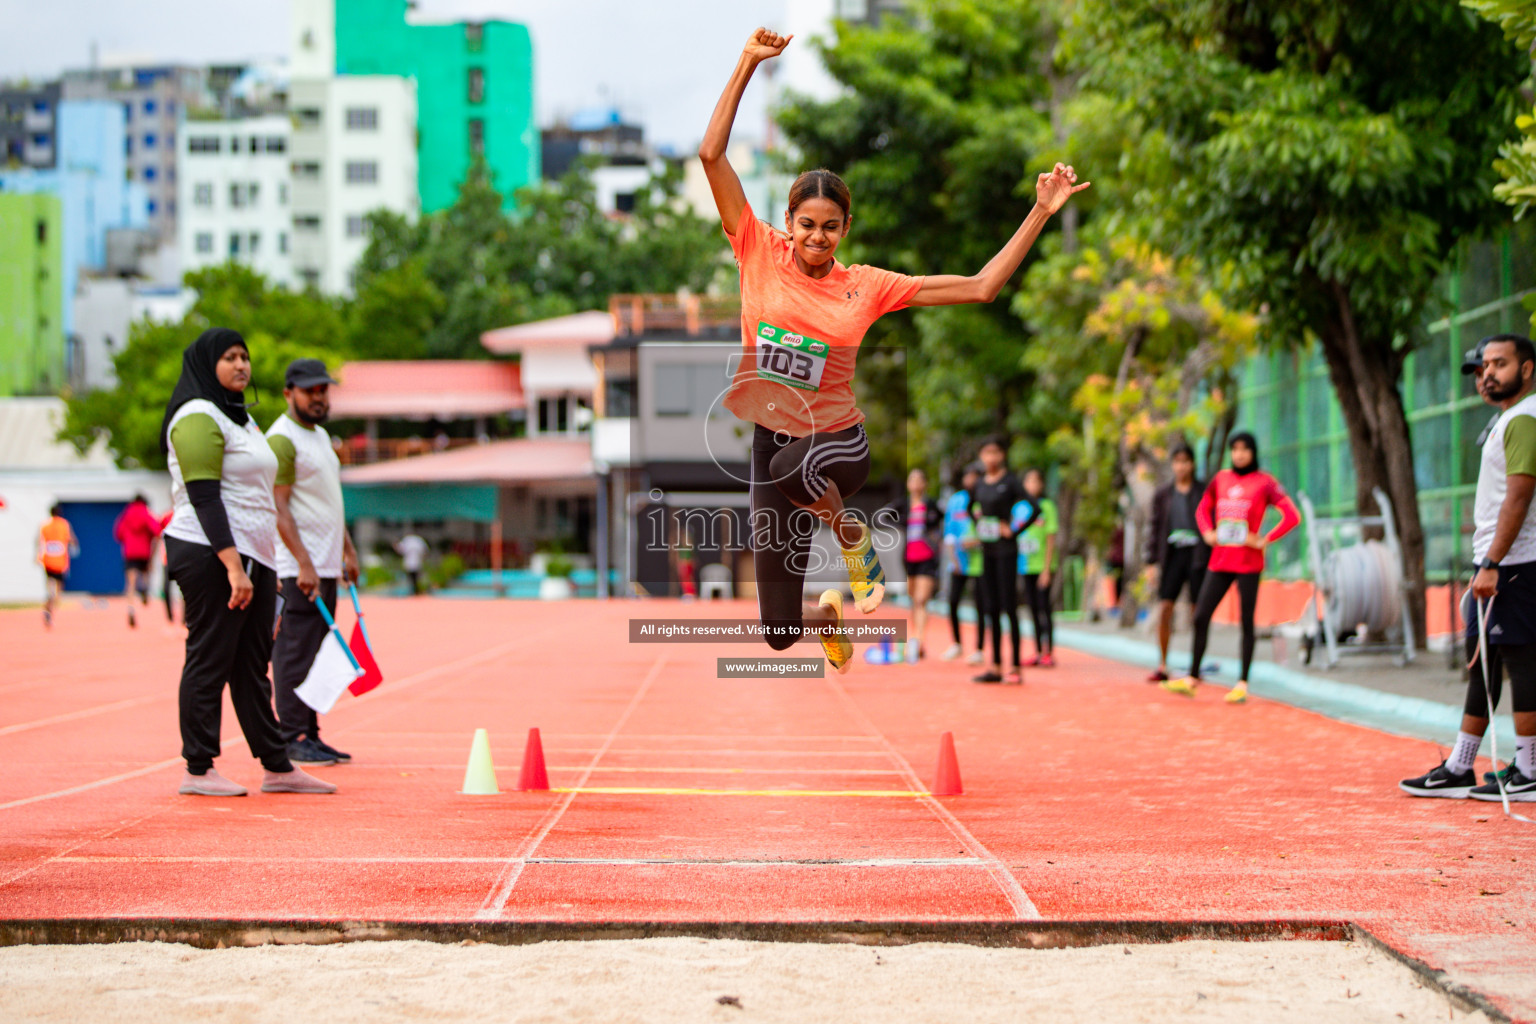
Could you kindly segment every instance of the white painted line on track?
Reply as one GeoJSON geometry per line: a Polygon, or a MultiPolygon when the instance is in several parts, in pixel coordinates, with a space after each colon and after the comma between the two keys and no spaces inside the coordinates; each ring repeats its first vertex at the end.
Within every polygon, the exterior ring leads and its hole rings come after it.
{"type": "Polygon", "coordinates": [[[899,765],[913,790],[925,790],[925,795],[918,799],[932,810],[972,856],[987,863],[988,871],[1019,920],[1039,920],[1041,915],[1016,878],[1003,862],[984,845],[942,804],[934,796],[926,795],[926,788],[910,764],[861,709],[837,679],[828,677],[826,682],[855,718],[873,737],[877,737],[894,762],[899,765]]]}
{"type": "MultiPolygon", "coordinates": [[[[989,867],[988,861],[970,857],[931,858],[808,858],[804,859],[694,858],[621,858],[528,857],[521,862],[526,865],[589,867],[747,867],[792,868],[989,867]]],[[[228,865],[243,864],[283,866],[324,865],[360,865],[507,864],[507,858],[496,856],[431,857],[417,856],[324,856],[302,857],[252,856],[237,857],[205,856],[116,855],[112,856],[66,855],[52,858],[52,862],[84,865],[167,864],[228,865]]]]}
{"type": "MultiPolygon", "coordinates": [[[[182,758],[178,756],[160,761],[129,771],[59,790],[19,799],[0,804],[1,811],[74,795],[151,774],[182,763],[182,758]]],[[[443,665],[414,674],[387,686],[390,694],[445,673],[458,671],[498,656],[526,641],[521,638],[443,665]]],[[[374,696],[387,688],[382,686],[357,700],[372,703],[374,696]]],[[[355,724],[338,725],[334,732],[341,734],[356,728],[355,724]]],[[[222,740],[221,748],[242,737],[236,736],[222,740]]],[[[381,714],[393,709],[379,709],[381,714]]]]}
{"type": "Polygon", "coordinates": [[[478,920],[499,920],[528,860],[571,804],[580,788],[585,786],[592,772],[650,689],[667,661],[665,650],[657,659],[611,730],[603,744],[594,754],[573,790],[567,791],[548,813],[499,875],[476,914],[478,920]]]}
{"type": "Polygon", "coordinates": [[[51,725],[80,719],[157,701],[174,701],[175,694],[154,695],[128,699],[36,720],[0,727],[0,737],[51,725]]]}

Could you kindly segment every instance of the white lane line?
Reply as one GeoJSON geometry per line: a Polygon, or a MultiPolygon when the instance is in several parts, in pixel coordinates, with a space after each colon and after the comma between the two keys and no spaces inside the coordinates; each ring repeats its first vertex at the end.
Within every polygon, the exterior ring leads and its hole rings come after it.
{"type": "Polygon", "coordinates": [[[510,896],[528,860],[570,805],[581,788],[585,786],[597,764],[605,754],[659,675],[667,660],[665,650],[657,659],[599,749],[594,754],[574,788],[562,795],[561,799],[553,806],[517,854],[507,862],[476,914],[476,919],[487,920],[500,919],[510,896]]]}
{"type": "Polygon", "coordinates": [[[0,804],[0,811],[73,795],[147,775],[182,763],[182,758],[177,756],[133,770],[64,789],[8,802],[0,804]]]}
{"type": "Polygon", "coordinates": [[[972,857],[986,862],[988,873],[1001,890],[1017,918],[1021,920],[1039,920],[1041,915],[1016,878],[1003,862],[984,845],[942,804],[934,797],[925,793],[927,789],[906,759],[862,711],[836,678],[828,677],[826,681],[857,721],[873,736],[877,737],[894,762],[901,767],[911,789],[925,791],[919,800],[933,811],[972,857]]]}
{"type": "MultiPolygon", "coordinates": [[[[986,861],[969,857],[931,858],[812,858],[808,859],[686,858],[606,858],[530,857],[524,860],[525,864],[584,867],[645,866],[667,867],[870,868],[903,867],[989,867],[986,861]]],[[[128,855],[110,856],[66,856],[53,857],[52,862],[89,865],[163,864],[237,865],[242,864],[297,866],[312,864],[327,865],[506,864],[506,858],[494,856],[429,857],[423,856],[390,857],[334,856],[298,857],[250,856],[245,857],[128,855]]]]}
{"type": "Polygon", "coordinates": [[[72,721],[152,702],[174,700],[174,695],[155,695],[126,699],[112,703],[61,714],[46,718],[0,727],[0,737],[64,722],[72,721]]]}
{"type": "MultiPolygon", "coordinates": [[[[702,749],[688,748],[617,748],[606,750],[608,754],[617,755],[626,754],[672,756],[765,756],[886,758],[886,752],[882,750],[846,751],[794,750],[758,750],[735,748],[702,749]]],[[[559,749],[563,753],[588,753],[602,748],[563,747],[559,749]]]]}
{"type": "MultiPolygon", "coordinates": [[[[136,769],[56,791],[19,799],[0,804],[1,811],[74,795],[151,774],[182,763],[182,758],[178,756],[153,763],[136,769]]],[[[392,684],[387,684],[357,700],[371,702],[374,695],[386,690],[393,693],[442,674],[459,670],[498,656],[526,641],[520,638],[456,661],[417,673],[392,684]]],[[[355,729],[358,723],[336,726],[335,732],[339,735],[355,729]]],[[[365,720],[370,721],[394,710],[392,705],[379,709],[379,713],[365,720]]],[[[221,747],[239,738],[238,736],[221,741],[221,747]]]]}

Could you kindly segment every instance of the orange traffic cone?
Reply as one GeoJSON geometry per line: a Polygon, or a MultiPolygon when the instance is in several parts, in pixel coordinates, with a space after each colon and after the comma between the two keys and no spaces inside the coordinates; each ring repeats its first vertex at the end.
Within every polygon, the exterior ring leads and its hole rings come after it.
{"type": "Polygon", "coordinates": [[[517,789],[521,791],[546,791],[550,788],[539,728],[530,728],[517,789]]]}
{"type": "Polygon", "coordinates": [[[941,737],[935,783],[931,791],[933,796],[950,796],[961,795],[963,791],[952,732],[944,732],[941,737]]]}

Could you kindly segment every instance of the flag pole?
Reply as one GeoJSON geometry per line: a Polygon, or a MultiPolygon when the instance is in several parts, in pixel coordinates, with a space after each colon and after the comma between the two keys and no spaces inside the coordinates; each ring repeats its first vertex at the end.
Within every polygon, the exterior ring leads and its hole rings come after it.
{"type": "Polygon", "coordinates": [[[332,615],[326,606],[322,597],[318,593],[313,602],[319,609],[330,631],[336,638],[357,673],[361,675],[364,670],[336,625],[332,615]]]}
{"type": "Polygon", "coordinates": [[[372,650],[371,640],[369,636],[364,615],[361,610],[358,596],[355,584],[349,582],[348,589],[350,597],[365,644],[372,650]]]}

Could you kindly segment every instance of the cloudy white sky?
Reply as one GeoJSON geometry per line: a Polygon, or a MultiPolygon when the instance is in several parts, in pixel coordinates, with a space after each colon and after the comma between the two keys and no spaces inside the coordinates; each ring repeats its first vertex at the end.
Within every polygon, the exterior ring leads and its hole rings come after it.
{"type": "MultiPolygon", "coordinates": [[[[501,18],[527,24],[534,38],[537,103],[541,123],[584,106],[613,103],[646,126],[652,140],[682,147],[695,146],[741,44],[756,25],[782,25],[786,16],[801,16],[809,0],[422,0],[421,13],[436,20],[501,18]]],[[[126,55],[153,61],[224,62],[283,56],[288,44],[288,0],[0,0],[0,78],[50,77],[69,67],[87,66],[93,42],[104,59],[126,55]]],[[[761,136],[765,88],[750,91],[738,122],[744,132],[761,136]]]]}

